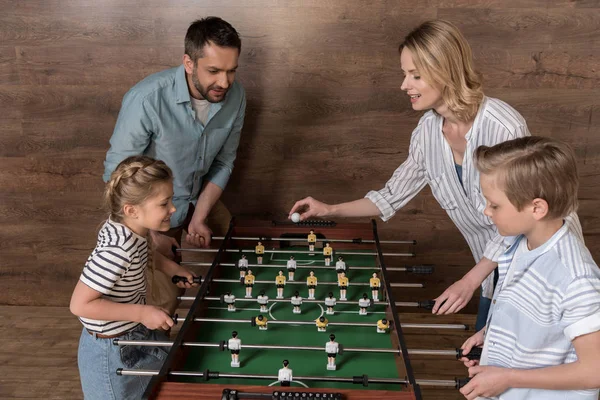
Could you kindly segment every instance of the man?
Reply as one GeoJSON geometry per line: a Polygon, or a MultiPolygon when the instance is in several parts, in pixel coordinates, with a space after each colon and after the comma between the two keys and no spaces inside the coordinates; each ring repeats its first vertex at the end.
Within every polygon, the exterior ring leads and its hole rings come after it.
{"type": "MultiPolygon", "coordinates": [[[[245,93],[241,85],[234,80],[241,48],[241,41],[237,32],[228,22],[216,17],[208,17],[191,23],[186,35],[183,65],[151,75],[137,84],[125,95],[105,162],[104,180],[107,181],[118,163],[128,156],[142,154],[162,160],[174,171],[174,193],[173,202],[177,210],[171,218],[171,229],[167,234],[169,238],[152,231],[152,237],[156,250],[171,258],[171,245],[179,246],[183,230],[187,230],[186,242],[198,247],[209,247],[212,233],[210,225],[224,234],[231,215],[219,200],[232,171],[245,114],[245,93]]],[[[167,279],[157,273],[150,278],[149,303],[163,307],[172,312],[177,308],[179,292],[167,279]]],[[[156,262],[169,262],[158,253],[156,262]]]]}

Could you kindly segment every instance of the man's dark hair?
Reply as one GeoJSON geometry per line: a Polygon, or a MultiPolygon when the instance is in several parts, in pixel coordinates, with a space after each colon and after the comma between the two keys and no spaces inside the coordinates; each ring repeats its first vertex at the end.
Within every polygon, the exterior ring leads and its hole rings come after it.
{"type": "Polygon", "coordinates": [[[221,47],[226,47],[237,48],[239,53],[241,50],[241,40],[235,28],[227,22],[218,17],[207,17],[193,22],[188,29],[185,38],[185,53],[196,63],[198,59],[203,57],[203,51],[204,47],[209,41],[221,47]]]}

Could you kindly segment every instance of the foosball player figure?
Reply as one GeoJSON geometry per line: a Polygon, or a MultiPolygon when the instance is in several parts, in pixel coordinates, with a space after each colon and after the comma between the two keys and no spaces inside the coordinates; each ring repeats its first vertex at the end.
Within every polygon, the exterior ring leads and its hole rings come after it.
{"type": "Polygon", "coordinates": [[[264,245],[261,244],[263,243],[259,241],[257,245],[256,247],[255,245],[255,251],[257,258],[257,264],[262,264],[264,252],[265,250],[264,245]]]}
{"type": "Polygon", "coordinates": [[[336,366],[335,362],[336,356],[339,351],[339,344],[335,341],[335,337],[334,333],[329,335],[330,341],[326,343],[325,348],[328,357],[327,370],[336,370],[336,366]]]}
{"type": "Polygon", "coordinates": [[[281,386],[289,387],[293,379],[293,376],[292,369],[289,368],[289,361],[287,360],[283,360],[283,368],[279,369],[278,376],[278,381],[280,382],[281,386]]]}
{"type": "Polygon", "coordinates": [[[371,301],[368,297],[367,293],[364,293],[363,296],[358,302],[360,310],[359,311],[359,315],[367,315],[367,307],[371,306],[371,301]]]}
{"type": "Polygon", "coordinates": [[[339,255],[338,260],[336,263],[336,271],[338,275],[338,280],[342,272],[346,273],[347,268],[342,256],[340,256],[339,255]]]}
{"type": "Polygon", "coordinates": [[[317,278],[318,277],[314,276],[314,271],[310,271],[309,276],[306,281],[308,289],[308,299],[314,300],[315,298],[315,289],[317,285],[317,278]]]}
{"type": "Polygon", "coordinates": [[[238,262],[238,267],[240,274],[240,279],[245,277],[246,272],[248,269],[248,261],[245,255],[242,255],[239,261],[238,262]]]}
{"type": "Polygon", "coordinates": [[[223,300],[227,306],[227,310],[230,312],[234,312],[236,311],[235,304],[235,299],[236,301],[235,295],[231,294],[231,292],[227,292],[223,297],[223,300]]]}
{"type": "Polygon", "coordinates": [[[377,333],[387,333],[388,329],[389,331],[390,324],[388,320],[384,318],[380,320],[378,320],[377,325],[377,333]]]}
{"type": "Polygon", "coordinates": [[[262,289],[259,293],[259,295],[257,297],[257,301],[260,307],[260,312],[268,312],[268,307],[267,309],[268,301],[269,297],[265,295],[265,291],[263,290],[262,289]]]}
{"type": "Polygon", "coordinates": [[[347,300],[346,297],[346,291],[349,284],[349,280],[346,276],[344,271],[340,275],[338,279],[338,284],[340,291],[340,301],[344,301],[347,300]]]}
{"type": "MultiPolygon", "coordinates": [[[[311,229],[309,234],[307,237],[308,244],[309,246],[309,250],[310,252],[314,252],[316,242],[317,238],[315,234],[314,235],[314,230],[311,229]]],[[[312,256],[314,256],[314,254],[309,254],[312,256]]]]}
{"type": "Polygon", "coordinates": [[[332,292],[329,292],[328,297],[326,297],[324,302],[327,308],[326,310],[326,314],[331,315],[335,314],[334,313],[334,307],[336,304],[336,298],[334,297],[332,292]]]}
{"type": "Polygon", "coordinates": [[[377,275],[377,273],[373,273],[372,278],[370,278],[369,282],[372,294],[372,298],[374,302],[378,301],[379,292],[380,288],[380,280],[377,275]]]}
{"type": "Polygon", "coordinates": [[[276,299],[283,299],[283,291],[286,284],[286,278],[283,274],[283,271],[280,270],[277,275],[275,279],[275,280],[277,291],[276,299]]]}
{"type": "Polygon", "coordinates": [[[295,271],[297,267],[297,263],[294,257],[295,256],[290,256],[290,260],[287,261],[287,263],[288,279],[293,282],[294,278],[295,271]]]}
{"type": "Polygon", "coordinates": [[[240,351],[241,347],[241,340],[237,337],[238,333],[237,331],[232,331],[232,337],[228,341],[228,347],[231,353],[231,367],[240,367],[239,356],[240,351]]]}
{"type": "Polygon", "coordinates": [[[302,304],[302,297],[299,296],[299,292],[297,291],[293,294],[295,295],[291,297],[291,303],[293,306],[293,313],[295,314],[299,314],[301,313],[301,309],[300,307],[302,304]]]}
{"type": "Polygon", "coordinates": [[[246,288],[245,297],[247,298],[251,298],[252,296],[252,289],[254,285],[255,281],[255,277],[252,273],[252,270],[249,270],[244,278],[245,290],[246,288]]]}
{"type": "Polygon", "coordinates": [[[259,330],[267,330],[268,328],[267,323],[268,325],[268,321],[266,317],[265,317],[261,314],[262,315],[258,315],[255,319],[255,324],[258,326],[259,330]]]}
{"type": "Polygon", "coordinates": [[[325,245],[323,248],[323,254],[325,258],[325,266],[330,266],[332,257],[333,251],[332,247],[329,246],[329,243],[325,243],[325,245]]]}
{"type": "Polygon", "coordinates": [[[321,316],[315,320],[318,332],[325,332],[329,321],[323,316],[321,316]]]}

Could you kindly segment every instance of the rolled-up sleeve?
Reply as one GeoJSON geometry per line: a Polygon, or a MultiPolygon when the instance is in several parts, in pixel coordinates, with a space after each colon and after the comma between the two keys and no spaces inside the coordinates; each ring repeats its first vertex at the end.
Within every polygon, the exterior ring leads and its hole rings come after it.
{"type": "Polygon", "coordinates": [[[152,117],[146,105],[146,100],[132,91],[125,94],[113,134],[110,140],[110,149],[108,150],[104,164],[104,168],[103,180],[107,182],[119,163],[129,156],[139,155],[143,154],[150,142],[153,130],[153,124],[152,117]]]}
{"type": "Polygon", "coordinates": [[[426,171],[424,166],[422,150],[419,143],[415,130],[412,135],[410,147],[408,156],[404,163],[397,168],[382,190],[374,191],[370,191],[364,196],[374,203],[380,211],[380,216],[383,221],[388,221],[400,209],[421,191],[426,184],[426,171]]]}
{"type": "Polygon", "coordinates": [[[242,96],[238,113],[228,137],[223,146],[212,163],[209,170],[204,178],[220,187],[221,189],[225,189],[233,170],[235,160],[239,144],[245,116],[246,100],[244,92],[242,88],[242,96]]]}

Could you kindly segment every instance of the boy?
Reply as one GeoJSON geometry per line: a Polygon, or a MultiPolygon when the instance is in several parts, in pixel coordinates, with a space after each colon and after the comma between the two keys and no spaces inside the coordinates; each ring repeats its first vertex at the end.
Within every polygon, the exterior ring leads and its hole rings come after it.
{"type": "Polygon", "coordinates": [[[490,147],[482,146],[476,150],[476,164],[479,171],[482,191],[486,199],[484,214],[492,219],[501,235],[505,236],[507,251],[498,259],[499,277],[486,326],[463,344],[464,355],[474,346],[484,345],[480,362],[461,359],[469,368],[470,382],[459,391],[468,399],[485,398],[508,400],[598,399],[600,379],[600,272],[584,244],[563,220],[577,207],[578,178],[573,151],[565,144],[544,137],[523,137],[490,147]]]}

